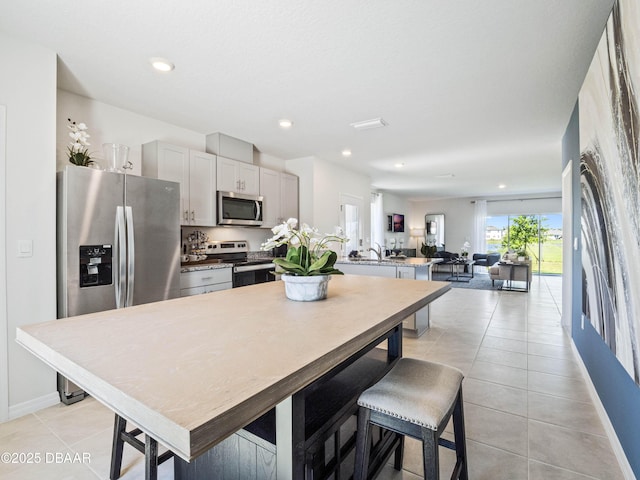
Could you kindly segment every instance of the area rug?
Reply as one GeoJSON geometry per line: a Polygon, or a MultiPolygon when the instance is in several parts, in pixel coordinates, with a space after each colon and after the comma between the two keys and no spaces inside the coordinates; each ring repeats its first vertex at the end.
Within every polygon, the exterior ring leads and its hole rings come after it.
{"type": "MultiPolygon", "coordinates": [[[[488,274],[475,274],[474,278],[470,278],[469,282],[463,281],[451,281],[451,286],[454,288],[481,289],[482,290],[494,290],[498,291],[502,287],[503,281],[501,280],[495,280],[495,284],[494,286],[488,274]]],[[[447,279],[452,276],[448,273],[437,272],[432,274],[432,279],[435,281],[448,281],[447,279]]]]}

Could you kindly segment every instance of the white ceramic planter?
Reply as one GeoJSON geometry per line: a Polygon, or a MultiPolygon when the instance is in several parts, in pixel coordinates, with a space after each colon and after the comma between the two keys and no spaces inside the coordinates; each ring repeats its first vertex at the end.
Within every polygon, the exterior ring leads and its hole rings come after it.
{"type": "Polygon", "coordinates": [[[330,280],[330,275],[299,276],[283,274],[281,278],[285,285],[285,293],[288,299],[296,301],[315,301],[327,298],[328,281],[330,280]]]}

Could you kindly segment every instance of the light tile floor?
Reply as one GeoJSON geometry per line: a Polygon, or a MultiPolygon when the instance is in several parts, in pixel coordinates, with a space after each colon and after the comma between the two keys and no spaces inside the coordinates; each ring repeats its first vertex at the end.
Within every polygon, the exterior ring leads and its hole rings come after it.
{"type": "MultiPolygon", "coordinates": [[[[615,480],[624,478],[590,397],[567,336],[560,325],[561,277],[534,277],[530,293],[454,289],[432,304],[432,328],[419,339],[404,339],[404,355],[445,363],[458,367],[465,373],[463,388],[470,480],[584,480],[588,479],[615,480]]],[[[416,480],[422,478],[422,458],[420,442],[408,438],[403,470],[398,473],[388,464],[379,480],[416,480]]],[[[449,478],[455,461],[455,453],[441,448],[441,478],[449,478]]],[[[452,439],[452,429],[448,427],[446,437],[452,439]]]]}
{"type": "MultiPolygon", "coordinates": [[[[530,293],[453,289],[432,305],[432,328],[419,339],[404,339],[404,355],[446,363],[460,368],[467,375],[464,382],[465,412],[470,480],[581,480],[590,479],[615,480],[623,478],[608,440],[594,408],[567,338],[560,327],[561,279],[556,277],[535,277],[530,293]]],[[[4,480],[51,479],[108,479],[113,413],[93,399],[89,398],[73,406],[57,405],[0,425],[0,453],[14,451],[16,463],[0,461],[0,477],[4,480]]],[[[403,470],[398,472],[388,465],[379,478],[383,480],[416,480],[422,478],[421,450],[418,442],[407,439],[403,470]]],[[[144,478],[142,456],[126,445],[121,478],[128,480],[144,478]]],[[[442,478],[449,478],[455,458],[454,453],[441,448],[442,478]]],[[[170,461],[159,468],[160,479],[167,480],[174,478],[170,461]]]]}

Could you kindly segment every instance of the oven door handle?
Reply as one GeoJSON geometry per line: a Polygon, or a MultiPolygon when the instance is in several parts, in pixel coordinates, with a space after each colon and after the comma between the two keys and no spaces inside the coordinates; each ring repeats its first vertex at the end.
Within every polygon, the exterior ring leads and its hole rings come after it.
{"type": "Polygon", "coordinates": [[[235,266],[233,270],[235,274],[236,273],[240,273],[253,271],[266,270],[275,270],[275,264],[271,263],[265,264],[250,265],[240,266],[235,266]]]}

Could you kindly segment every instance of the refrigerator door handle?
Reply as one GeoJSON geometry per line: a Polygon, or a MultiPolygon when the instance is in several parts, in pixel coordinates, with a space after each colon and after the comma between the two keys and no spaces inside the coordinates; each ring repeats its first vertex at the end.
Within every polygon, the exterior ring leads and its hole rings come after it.
{"type": "Polygon", "coordinates": [[[126,239],[124,211],[123,206],[118,206],[116,209],[115,228],[115,237],[114,242],[115,250],[114,255],[117,262],[117,267],[115,270],[115,292],[116,308],[123,308],[125,305],[123,296],[126,288],[126,250],[125,245],[126,239]]]}
{"type": "Polygon", "coordinates": [[[126,229],[127,233],[127,252],[128,256],[127,263],[127,283],[126,306],[128,307],[133,305],[133,299],[135,275],[135,246],[134,229],[132,207],[130,206],[125,206],[126,229]]]}

